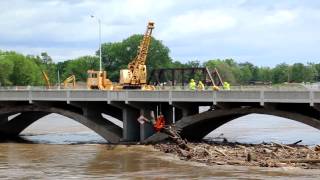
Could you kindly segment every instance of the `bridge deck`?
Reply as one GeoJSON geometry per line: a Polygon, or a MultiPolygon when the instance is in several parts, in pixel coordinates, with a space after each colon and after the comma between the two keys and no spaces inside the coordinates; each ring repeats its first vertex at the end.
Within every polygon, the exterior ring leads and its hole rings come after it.
{"type": "Polygon", "coordinates": [[[114,101],[122,101],[127,102],[131,101],[144,102],[170,102],[168,103],[177,102],[210,102],[214,103],[221,102],[257,102],[262,104],[266,102],[283,103],[310,103],[311,106],[315,103],[320,103],[320,90],[286,91],[277,91],[255,90],[246,91],[242,90],[220,91],[176,91],[165,90],[155,91],[127,90],[115,91],[84,90],[0,90],[0,101],[30,101],[28,102],[37,101],[64,101],[68,102],[73,101],[105,101],[109,102],[114,101]]]}

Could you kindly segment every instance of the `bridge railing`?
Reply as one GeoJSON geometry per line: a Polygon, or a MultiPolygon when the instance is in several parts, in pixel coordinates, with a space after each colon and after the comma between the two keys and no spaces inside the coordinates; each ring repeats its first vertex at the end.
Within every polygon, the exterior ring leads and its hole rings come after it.
{"type": "MultiPolygon", "coordinates": [[[[260,90],[269,91],[295,91],[316,90],[320,90],[320,84],[286,84],[282,85],[257,85],[231,86],[231,90],[240,91],[262,91],[260,90]]],[[[64,88],[61,86],[51,86],[50,89],[44,86],[0,86],[0,91],[3,90],[48,90],[48,91],[53,90],[72,90],[76,91],[79,90],[83,91],[84,90],[88,90],[86,86],[78,86],[75,88],[70,87],[66,88],[64,88]]],[[[156,86],[156,90],[161,91],[190,91],[189,87],[187,86],[156,86]]],[[[213,86],[207,86],[206,85],[205,90],[211,91],[213,90],[213,86]]],[[[223,91],[223,90],[222,86],[218,88],[223,91]]]]}
{"type": "Polygon", "coordinates": [[[287,90],[289,91],[281,90],[276,91],[274,90],[225,90],[218,91],[208,90],[201,91],[179,90],[156,90],[152,91],[130,90],[122,90],[106,91],[81,89],[71,90],[66,89],[54,90],[56,89],[44,90],[21,89],[13,90],[8,89],[6,90],[2,89],[0,92],[0,100],[8,101],[12,100],[13,101],[68,101],[66,102],[75,101],[123,101],[127,102],[131,101],[150,102],[214,102],[212,103],[221,102],[259,102],[263,104],[264,102],[309,103],[312,105],[315,103],[320,103],[320,90],[309,90],[300,91],[287,90]]]}

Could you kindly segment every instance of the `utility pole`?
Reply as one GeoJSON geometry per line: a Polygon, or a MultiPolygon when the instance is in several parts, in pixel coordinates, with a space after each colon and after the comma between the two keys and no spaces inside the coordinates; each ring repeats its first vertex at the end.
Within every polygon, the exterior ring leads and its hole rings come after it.
{"type": "Polygon", "coordinates": [[[57,76],[58,80],[58,88],[60,91],[61,87],[60,78],[60,73],[58,68],[57,76]]]}
{"type": "Polygon", "coordinates": [[[91,18],[96,18],[98,20],[99,28],[99,70],[101,74],[102,71],[102,56],[101,41],[101,22],[100,18],[94,17],[96,16],[91,15],[91,18]]]}

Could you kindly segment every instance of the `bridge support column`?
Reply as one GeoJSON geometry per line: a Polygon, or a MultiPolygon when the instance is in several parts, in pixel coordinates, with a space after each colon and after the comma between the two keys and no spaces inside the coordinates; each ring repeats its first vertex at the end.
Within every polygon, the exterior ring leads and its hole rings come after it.
{"type": "Polygon", "coordinates": [[[140,115],[139,111],[138,109],[126,104],[118,102],[111,102],[110,105],[111,105],[118,108],[122,110],[121,120],[123,121],[123,130],[122,137],[123,135],[122,141],[139,141],[140,139],[140,125],[137,120],[137,119],[140,115]]]}
{"type": "MultiPolygon", "coordinates": [[[[128,104],[133,107],[140,109],[140,112],[138,116],[137,116],[138,118],[141,114],[142,115],[148,119],[150,120],[151,118],[150,114],[152,110],[153,111],[154,111],[156,117],[157,103],[145,103],[133,102],[129,102],[128,104]]],[[[145,123],[143,124],[139,124],[140,128],[140,140],[141,142],[155,133],[154,128],[153,130],[153,125],[149,123],[145,123]]],[[[134,120],[138,123],[137,119],[134,120]]]]}
{"type": "Polygon", "coordinates": [[[137,120],[137,119],[139,116],[139,110],[132,108],[128,107],[124,107],[126,108],[123,108],[123,140],[126,141],[139,141],[140,137],[140,125],[137,120]]]}

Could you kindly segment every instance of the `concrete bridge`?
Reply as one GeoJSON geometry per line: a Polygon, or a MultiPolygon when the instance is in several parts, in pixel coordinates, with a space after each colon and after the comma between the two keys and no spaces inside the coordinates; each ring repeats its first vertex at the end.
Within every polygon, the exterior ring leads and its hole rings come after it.
{"type": "Polygon", "coordinates": [[[132,90],[114,91],[82,90],[0,90],[0,136],[7,138],[17,136],[26,128],[34,122],[43,117],[51,113],[56,113],[70,118],[86,126],[91,129],[111,143],[132,142],[142,141],[143,142],[155,142],[167,138],[167,136],[161,133],[155,134],[150,124],[145,124],[141,125],[137,122],[137,118],[143,113],[147,118],[151,110],[156,112],[161,110],[165,116],[168,123],[176,123],[177,127],[182,129],[182,136],[191,140],[197,140],[201,139],[213,130],[224,124],[237,118],[243,116],[253,113],[274,115],[287,118],[304,123],[313,127],[320,129],[320,91],[316,90],[281,91],[267,90],[243,90],[221,91],[190,91],[180,90],[173,91],[169,90],[149,91],[132,90]],[[205,112],[199,113],[199,106],[211,106],[210,110],[205,112]],[[122,123],[122,127],[115,123],[115,119],[122,123]]]}

